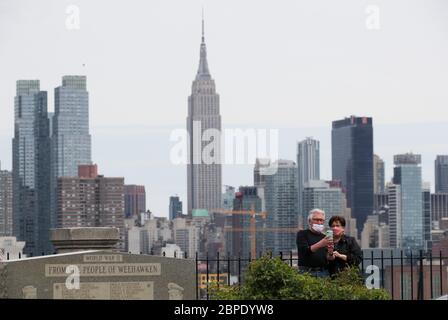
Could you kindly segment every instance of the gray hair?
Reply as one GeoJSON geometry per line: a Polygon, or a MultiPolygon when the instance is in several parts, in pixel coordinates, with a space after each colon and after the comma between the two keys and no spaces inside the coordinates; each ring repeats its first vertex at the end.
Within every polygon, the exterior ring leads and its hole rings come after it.
{"type": "Polygon", "coordinates": [[[322,214],[323,216],[324,221],[325,219],[325,212],[323,210],[316,208],[314,209],[312,209],[309,213],[308,217],[308,221],[311,221],[312,217],[315,213],[322,214]]]}

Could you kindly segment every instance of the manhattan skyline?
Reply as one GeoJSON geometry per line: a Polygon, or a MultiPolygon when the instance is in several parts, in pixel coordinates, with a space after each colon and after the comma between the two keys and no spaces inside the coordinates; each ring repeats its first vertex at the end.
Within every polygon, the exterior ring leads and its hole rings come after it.
{"type": "MultiPolygon", "coordinates": [[[[331,178],[331,121],[352,115],[373,117],[374,123],[374,152],[386,162],[386,181],[390,181],[393,166],[392,155],[411,151],[422,155],[423,180],[430,182],[434,191],[434,161],[437,154],[447,154],[448,144],[442,137],[447,125],[446,107],[448,100],[445,85],[448,65],[443,57],[448,55],[447,37],[448,27],[441,11],[448,6],[440,1],[427,1],[424,12],[416,2],[407,5],[397,0],[389,4],[373,1],[381,11],[381,30],[374,31],[365,29],[365,3],[357,4],[353,1],[344,1],[337,5],[324,0],[321,4],[304,3],[295,5],[288,1],[280,1],[281,5],[231,2],[224,4],[205,2],[210,63],[220,88],[222,127],[280,128],[280,158],[295,160],[296,142],[311,136],[321,142],[321,179],[331,178]],[[251,15],[251,5],[259,7],[258,15],[251,15]],[[424,23],[430,16],[433,20],[431,24],[424,23]]],[[[1,87],[0,98],[0,159],[3,169],[12,169],[11,141],[13,134],[13,100],[16,79],[40,79],[41,90],[49,92],[48,103],[49,111],[54,111],[53,89],[58,86],[63,75],[86,75],[89,83],[93,163],[99,163],[104,173],[110,176],[125,176],[127,184],[144,184],[147,188],[148,207],[157,215],[168,216],[169,196],[179,194],[186,210],[186,183],[185,166],[175,166],[169,163],[170,131],[185,127],[186,104],[191,78],[197,67],[197,36],[200,31],[201,2],[193,1],[187,5],[177,1],[172,4],[147,4],[137,1],[129,13],[119,14],[120,5],[110,3],[110,12],[106,16],[100,9],[101,5],[79,1],[81,29],[69,31],[65,28],[66,4],[43,0],[36,5],[23,1],[4,1],[0,2],[0,46],[9,50],[0,50],[1,87]],[[37,34],[42,34],[40,41],[50,45],[26,60],[25,45],[15,38],[37,41],[37,34]],[[56,37],[68,46],[56,49],[51,37],[56,37]],[[118,145],[123,151],[118,156],[114,150],[118,145]],[[43,15],[47,24],[38,23],[43,15]]],[[[252,166],[223,165],[223,183],[234,186],[252,185],[252,166]]]]}

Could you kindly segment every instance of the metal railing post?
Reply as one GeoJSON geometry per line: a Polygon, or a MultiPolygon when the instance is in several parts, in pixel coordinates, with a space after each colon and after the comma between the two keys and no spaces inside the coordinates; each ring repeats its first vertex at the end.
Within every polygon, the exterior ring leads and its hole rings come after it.
{"type": "Polygon", "coordinates": [[[410,256],[410,260],[411,276],[411,300],[414,300],[414,280],[413,282],[414,277],[413,262],[413,254],[411,249],[410,256]]]}
{"type": "Polygon", "coordinates": [[[196,300],[199,300],[199,290],[200,290],[198,281],[199,279],[199,272],[198,265],[199,261],[198,257],[198,253],[197,251],[195,257],[196,273],[196,300]]]}
{"type": "Polygon", "coordinates": [[[385,289],[384,288],[384,261],[383,250],[381,250],[381,288],[385,289]]]}
{"type": "Polygon", "coordinates": [[[439,256],[439,268],[440,284],[440,296],[444,295],[443,294],[443,281],[442,264],[442,252],[440,249],[439,256]]]}
{"type": "Polygon", "coordinates": [[[392,249],[390,253],[391,265],[391,297],[393,301],[394,299],[394,264],[393,251],[392,249]]]}
{"type": "Polygon", "coordinates": [[[430,293],[431,301],[433,298],[433,270],[432,257],[432,253],[430,250],[429,254],[430,264],[430,293]]]}
{"type": "Polygon", "coordinates": [[[217,287],[219,290],[220,280],[220,272],[219,268],[220,270],[219,261],[220,263],[219,251],[217,251],[217,287]]]}
{"type": "Polygon", "coordinates": [[[419,300],[423,300],[424,299],[423,295],[424,291],[423,282],[423,253],[421,249],[419,254],[420,266],[419,270],[418,289],[418,295],[417,299],[419,300]]]}
{"type": "Polygon", "coordinates": [[[230,252],[227,252],[227,264],[228,278],[227,283],[229,287],[230,285],[231,269],[230,264],[230,252]]]}
{"type": "Polygon", "coordinates": [[[401,300],[404,300],[404,279],[403,255],[403,250],[401,250],[400,253],[400,286],[401,296],[401,300]]]}

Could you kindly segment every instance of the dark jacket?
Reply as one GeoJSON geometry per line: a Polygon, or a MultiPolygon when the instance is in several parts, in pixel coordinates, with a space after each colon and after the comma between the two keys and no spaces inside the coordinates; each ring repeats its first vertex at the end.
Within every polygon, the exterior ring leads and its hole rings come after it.
{"type": "Polygon", "coordinates": [[[317,268],[326,268],[328,264],[326,256],[327,248],[321,248],[314,252],[311,251],[310,246],[318,242],[325,237],[325,235],[311,232],[308,228],[307,230],[302,230],[297,233],[298,260],[298,266],[317,268]]]}
{"type": "Polygon", "coordinates": [[[339,241],[334,245],[334,250],[343,255],[347,255],[347,261],[337,258],[336,258],[328,263],[330,275],[336,274],[348,266],[359,266],[362,260],[362,252],[360,247],[356,241],[354,237],[343,235],[339,241]]]}

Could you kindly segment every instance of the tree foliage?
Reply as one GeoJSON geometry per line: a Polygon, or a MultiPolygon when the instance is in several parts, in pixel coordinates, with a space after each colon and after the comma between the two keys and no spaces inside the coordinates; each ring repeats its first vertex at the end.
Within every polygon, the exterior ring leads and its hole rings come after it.
{"type": "Polygon", "coordinates": [[[390,299],[389,293],[382,289],[368,289],[364,284],[357,268],[348,268],[333,278],[317,278],[307,274],[298,273],[296,269],[288,265],[279,258],[273,258],[265,256],[251,262],[245,274],[245,282],[241,287],[237,285],[230,286],[222,285],[218,287],[215,285],[210,288],[210,295],[212,299],[223,300],[339,300],[386,300],[390,299]]]}

